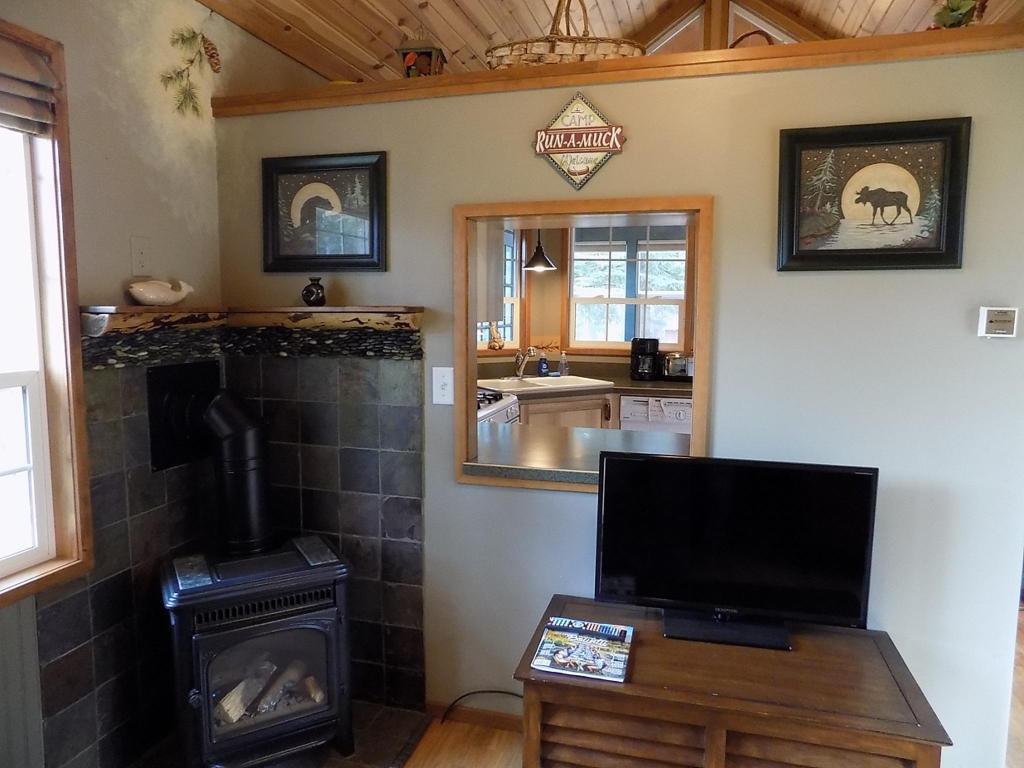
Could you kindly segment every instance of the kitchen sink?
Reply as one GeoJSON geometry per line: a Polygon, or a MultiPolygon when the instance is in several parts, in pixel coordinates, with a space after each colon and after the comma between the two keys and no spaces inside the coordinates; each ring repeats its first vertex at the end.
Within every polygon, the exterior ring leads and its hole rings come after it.
{"type": "Polygon", "coordinates": [[[563,377],[508,377],[493,379],[479,379],[476,385],[480,388],[506,393],[550,391],[583,390],[606,388],[611,388],[614,382],[572,375],[563,377]]]}

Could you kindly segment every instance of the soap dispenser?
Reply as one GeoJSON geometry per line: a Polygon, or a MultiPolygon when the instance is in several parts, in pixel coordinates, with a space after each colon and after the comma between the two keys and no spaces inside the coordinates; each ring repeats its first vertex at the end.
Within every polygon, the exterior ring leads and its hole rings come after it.
{"type": "Polygon", "coordinates": [[[550,365],[545,352],[541,351],[537,366],[537,374],[541,377],[547,377],[550,373],[550,365]]]}
{"type": "Polygon", "coordinates": [[[569,375],[569,365],[566,352],[563,350],[560,354],[558,369],[559,376],[564,377],[569,375]]]}

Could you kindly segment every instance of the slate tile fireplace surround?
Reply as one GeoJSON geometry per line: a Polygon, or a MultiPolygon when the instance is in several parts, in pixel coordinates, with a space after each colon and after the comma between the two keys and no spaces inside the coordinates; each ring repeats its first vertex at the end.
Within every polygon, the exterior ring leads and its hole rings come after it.
{"type": "MultiPolygon", "coordinates": [[[[221,359],[224,383],[265,420],[270,454],[270,497],[277,527],[285,534],[319,533],[335,543],[351,565],[349,585],[353,697],[371,707],[424,708],[424,664],[422,626],[422,360],[351,356],[285,357],[275,354],[224,355],[221,359]]],[[[36,606],[46,768],[126,768],[169,734],[174,727],[170,631],[159,593],[159,566],[168,557],[202,550],[203,523],[210,518],[216,498],[214,468],[209,458],[154,473],[150,466],[145,367],[98,367],[87,362],[85,377],[96,565],[88,576],[37,595],[36,606]]],[[[180,351],[172,361],[150,358],[149,363],[180,362],[180,351]]]]}

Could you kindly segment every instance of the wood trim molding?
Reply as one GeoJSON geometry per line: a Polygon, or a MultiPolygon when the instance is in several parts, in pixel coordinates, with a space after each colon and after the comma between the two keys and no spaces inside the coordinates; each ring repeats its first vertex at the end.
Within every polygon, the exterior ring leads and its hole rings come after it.
{"type": "Polygon", "coordinates": [[[455,479],[458,483],[596,493],[596,487],[592,485],[514,479],[466,474],[462,465],[476,456],[476,430],[469,428],[475,421],[476,359],[475,336],[471,330],[469,244],[468,240],[469,220],[484,218],[506,218],[553,215],[682,212],[692,213],[689,226],[696,228],[696,298],[694,310],[695,337],[694,341],[695,373],[693,388],[693,423],[690,454],[698,456],[707,454],[710,400],[711,332],[713,299],[712,240],[714,208],[713,197],[704,195],[639,198],[575,199],[458,205],[453,208],[453,358],[455,393],[455,406],[453,410],[455,479]]]}
{"type": "Polygon", "coordinates": [[[731,11],[730,0],[706,0],[704,8],[703,33],[703,46],[705,51],[728,49],[729,43],[729,26],[731,11]]]}
{"type": "Polygon", "coordinates": [[[220,118],[453,96],[640,81],[800,69],[945,57],[966,54],[1024,49],[1024,23],[980,25],[959,29],[932,30],[906,34],[816,41],[784,45],[752,47],[523,68],[356,84],[332,84],[314,89],[216,98],[212,100],[214,116],[220,118]]]}
{"type": "Polygon", "coordinates": [[[704,0],[674,0],[663,10],[655,16],[645,25],[629,37],[644,46],[648,47],[674,26],[680,22],[704,4],[704,0]]]}
{"type": "Polygon", "coordinates": [[[801,42],[818,41],[828,39],[828,36],[782,6],[770,3],[765,0],[731,0],[738,5],[801,42]]]}

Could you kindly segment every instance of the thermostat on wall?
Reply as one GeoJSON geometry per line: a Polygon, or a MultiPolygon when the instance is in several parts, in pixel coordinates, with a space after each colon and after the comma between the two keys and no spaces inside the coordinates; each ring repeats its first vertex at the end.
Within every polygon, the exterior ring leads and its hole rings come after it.
{"type": "Polygon", "coordinates": [[[1018,308],[998,307],[984,307],[980,307],[978,330],[978,336],[987,338],[1016,337],[1018,308]]]}

